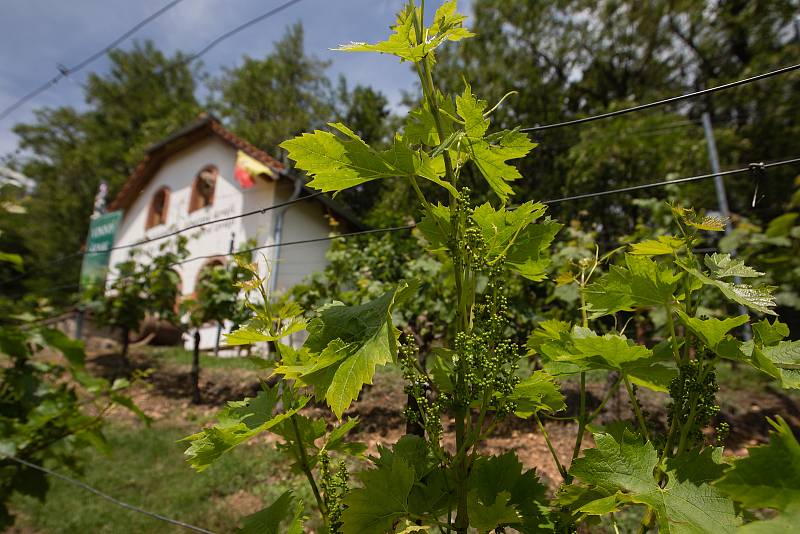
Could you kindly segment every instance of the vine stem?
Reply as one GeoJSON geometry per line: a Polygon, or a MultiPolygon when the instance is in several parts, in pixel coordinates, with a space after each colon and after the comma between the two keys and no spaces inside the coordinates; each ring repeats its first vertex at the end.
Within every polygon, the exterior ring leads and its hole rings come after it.
{"type": "MultiPolygon", "coordinates": [[[[454,457],[457,486],[457,510],[454,527],[456,532],[466,533],[469,526],[467,503],[467,487],[468,468],[465,449],[454,457]]],[[[471,314],[468,308],[470,300],[465,293],[464,280],[465,276],[463,260],[460,250],[451,250],[458,304],[457,329],[466,333],[470,330],[471,314]]],[[[435,91],[432,76],[427,64],[427,55],[416,66],[424,96],[428,103],[440,142],[445,138],[438,106],[435,97],[435,91]]],[[[469,406],[460,406],[455,411],[456,449],[461,451],[468,440],[466,429],[466,420],[470,413],[469,406]]],[[[450,192],[451,236],[453,242],[458,242],[461,232],[461,222],[457,207],[458,199],[450,192]]],[[[457,183],[449,153],[446,149],[443,153],[446,178],[455,189],[457,183]]],[[[414,13],[414,24],[418,43],[423,42],[422,35],[424,24],[424,3],[421,10],[414,13]]],[[[463,377],[456,376],[456,382],[463,382],[463,377]]],[[[470,289],[474,294],[474,285],[470,285],[470,289]]]]}
{"type": "Polygon", "coordinates": [[[605,406],[611,398],[616,392],[623,381],[624,376],[621,372],[620,375],[617,379],[611,386],[603,399],[600,404],[587,418],[587,423],[588,423],[595,419],[601,412],[605,406]]]}
{"type": "Polygon", "coordinates": [[[296,419],[296,415],[292,415],[290,419],[297,442],[298,456],[301,468],[309,482],[325,526],[326,533],[328,529],[328,511],[310,468],[307,453],[303,444],[299,428],[296,419]]]}
{"type": "Polygon", "coordinates": [[[575,444],[572,455],[573,462],[577,457],[579,453],[585,431],[585,427],[587,422],[586,415],[586,372],[580,372],[580,401],[578,421],[578,430],[575,444]]]}
{"type": "Polygon", "coordinates": [[[665,307],[667,324],[668,326],[671,338],[671,343],[673,351],[673,355],[676,362],[679,366],[681,363],[681,359],[678,347],[676,330],[674,322],[672,309],[670,305],[666,305],[665,307]]]}
{"type": "Polygon", "coordinates": [[[540,430],[544,438],[549,451],[555,463],[558,470],[562,477],[566,482],[569,477],[567,470],[563,466],[558,457],[557,453],[554,448],[552,444],[548,434],[537,412],[534,416],[540,430]]]}
{"type": "Polygon", "coordinates": [[[642,414],[641,409],[630,382],[627,376],[623,375],[625,384],[639,425],[640,425],[642,433],[646,440],[650,441],[650,439],[646,424],[642,414]]]}

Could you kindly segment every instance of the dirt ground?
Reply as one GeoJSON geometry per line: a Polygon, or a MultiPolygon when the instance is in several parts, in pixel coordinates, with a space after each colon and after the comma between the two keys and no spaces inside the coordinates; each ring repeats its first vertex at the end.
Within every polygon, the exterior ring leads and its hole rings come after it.
{"type": "MultiPolygon", "coordinates": [[[[190,402],[191,392],[188,376],[189,366],[157,357],[149,350],[134,350],[131,355],[132,368],[143,374],[143,378],[135,382],[129,393],[146,414],[156,420],[193,430],[197,429],[201,421],[208,421],[225,402],[255,395],[259,389],[259,376],[266,376],[258,371],[235,368],[215,368],[201,370],[202,405],[194,405],[190,402]]],[[[800,428],[800,404],[797,397],[791,397],[774,387],[742,391],[732,390],[721,384],[719,397],[724,400],[719,418],[729,423],[732,430],[727,442],[727,454],[746,455],[746,447],[767,441],[769,428],[766,417],[783,416],[793,428],[800,428]]],[[[365,387],[360,398],[345,415],[360,417],[360,424],[354,438],[366,443],[370,453],[376,453],[378,445],[391,445],[405,433],[405,419],[402,413],[406,401],[400,374],[389,372],[378,372],[374,385],[365,387]]],[[[514,449],[526,467],[535,469],[553,488],[560,478],[542,435],[533,421],[510,418],[498,426],[483,446],[482,452],[496,454],[514,449]]],[[[573,421],[545,420],[545,427],[560,458],[568,464],[575,441],[576,425],[573,421]]],[[[94,373],[111,378],[125,375],[125,370],[118,355],[90,346],[88,352],[88,367],[94,373]]],[[[666,396],[643,390],[638,394],[643,409],[652,421],[663,428],[666,424],[666,396]]],[[[609,401],[595,424],[618,419],[634,419],[624,387],[617,396],[609,401]]],[[[588,383],[587,405],[590,410],[596,408],[605,394],[607,385],[600,383],[588,383]]],[[[575,414],[578,403],[578,390],[567,385],[564,390],[568,406],[565,414],[575,414]]],[[[305,409],[306,413],[333,419],[325,406],[315,405],[305,409]]],[[[113,418],[131,418],[131,413],[118,411],[112,413],[113,418]]],[[[591,436],[587,433],[583,446],[591,446],[591,436]]],[[[263,440],[275,439],[265,433],[263,440]]]]}
{"type": "MultiPolygon", "coordinates": [[[[155,420],[193,430],[198,429],[198,421],[208,421],[225,402],[254,396],[259,391],[259,376],[264,377],[266,373],[237,368],[215,368],[202,370],[200,384],[203,394],[203,404],[191,404],[191,387],[188,376],[189,366],[157,357],[152,350],[134,350],[130,357],[132,368],[143,375],[132,387],[129,393],[144,412],[155,420]]],[[[746,448],[767,441],[770,427],[765,417],[783,416],[793,428],[800,428],[800,398],[791,397],[774,387],[761,388],[757,391],[730,389],[723,382],[720,386],[721,411],[718,420],[728,422],[732,430],[726,445],[726,453],[738,455],[746,454],[746,448]]],[[[354,438],[367,444],[369,453],[375,454],[379,445],[391,445],[405,433],[406,422],[402,412],[406,401],[401,378],[397,373],[379,373],[375,377],[374,385],[365,387],[359,399],[345,415],[359,417],[360,423],[354,438]]],[[[552,486],[556,486],[560,478],[544,439],[533,421],[509,418],[498,426],[485,443],[481,452],[496,454],[515,449],[524,466],[536,469],[540,476],[552,486]]],[[[89,343],[87,364],[91,372],[110,378],[125,376],[126,372],[118,355],[101,344],[89,343]]],[[[563,462],[571,457],[577,426],[573,421],[545,420],[545,426],[553,445],[563,462]]],[[[665,428],[667,396],[641,389],[639,399],[650,420],[665,428]]],[[[634,419],[625,388],[609,401],[595,424],[618,419],[634,419]]],[[[592,411],[606,394],[606,384],[588,383],[587,388],[587,406],[592,411]]],[[[575,413],[578,405],[578,390],[568,384],[562,389],[567,399],[566,415],[575,413]]],[[[311,405],[304,412],[334,420],[329,410],[323,405],[311,405]]],[[[117,410],[111,414],[116,418],[131,418],[131,414],[117,410]]],[[[587,433],[583,447],[591,446],[591,435],[587,433]]],[[[264,440],[275,439],[266,433],[264,440]]]]}

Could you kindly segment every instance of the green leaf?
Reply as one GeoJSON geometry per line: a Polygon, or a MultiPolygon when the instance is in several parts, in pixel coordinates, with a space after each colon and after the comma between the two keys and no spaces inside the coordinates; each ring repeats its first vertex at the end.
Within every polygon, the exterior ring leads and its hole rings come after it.
{"type": "Polygon", "coordinates": [[[575,364],[584,370],[593,369],[606,369],[625,370],[628,364],[652,357],[652,351],[643,346],[635,344],[624,336],[611,333],[600,336],[588,328],[575,326],[569,336],[562,336],[559,340],[545,343],[539,347],[539,352],[551,362],[566,362],[575,364]]]}
{"type": "Polygon", "coordinates": [[[47,328],[42,328],[39,332],[47,344],[61,352],[70,364],[77,368],[83,368],[85,361],[85,354],[83,341],[73,339],[68,336],[59,330],[47,328]]]}
{"type": "Polygon", "coordinates": [[[307,326],[305,320],[301,318],[293,318],[285,323],[275,335],[263,332],[258,320],[251,321],[241,326],[235,330],[225,335],[225,343],[232,346],[245,345],[262,342],[276,341],[294,333],[304,330],[307,326]]]}
{"type": "Polygon", "coordinates": [[[744,284],[735,284],[711,278],[693,267],[691,267],[682,262],[678,261],[677,264],[688,273],[705,285],[713,286],[719,289],[725,297],[732,301],[765,314],[777,315],[772,309],[775,305],[773,293],[775,288],[770,286],[756,287],[744,284]]]}
{"type": "Polygon", "coordinates": [[[393,525],[408,515],[408,498],[415,480],[415,470],[399,455],[394,455],[390,464],[356,474],[364,486],[351,490],[344,499],[344,503],[347,507],[342,515],[343,534],[383,534],[392,530],[393,525]]]}
{"type": "Polygon", "coordinates": [[[630,254],[638,255],[651,256],[667,254],[672,254],[684,246],[683,240],[672,236],[660,236],[656,239],[646,240],[638,243],[632,244],[630,254]]]}
{"type": "Polygon", "coordinates": [[[309,397],[301,397],[294,406],[282,413],[273,415],[278,398],[278,386],[271,388],[266,387],[253,399],[246,399],[242,401],[230,401],[227,407],[217,414],[217,424],[180,440],[191,442],[185,453],[189,464],[198,471],[203,471],[225,453],[258,434],[278,425],[301,409],[308,401],[309,397]]]}
{"type": "Polygon", "coordinates": [[[243,519],[243,527],[236,532],[240,534],[302,534],[302,523],[303,505],[302,501],[295,499],[291,491],[286,491],[269,506],[243,519]]]}
{"type": "Polygon", "coordinates": [[[694,450],[668,459],[666,464],[669,471],[673,471],[679,481],[687,480],[695,484],[709,483],[710,484],[719,479],[728,467],[723,461],[722,455],[723,451],[723,447],[707,447],[700,451],[694,450]]]}
{"type": "Polygon", "coordinates": [[[756,342],[761,345],[770,346],[776,344],[788,336],[790,332],[787,324],[780,322],[776,317],[772,324],[766,319],[752,325],[753,334],[756,342]]]}
{"type": "Polygon", "coordinates": [[[677,206],[673,206],[672,209],[674,215],[690,226],[702,230],[707,231],[724,232],[728,217],[721,217],[707,216],[699,214],[692,208],[684,208],[677,206]]]}
{"type": "Polygon", "coordinates": [[[522,533],[535,533],[551,531],[553,526],[549,519],[546,487],[539,481],[534,470],[523,471],[523,467],[515,453],[508,452],[500,456],[480,457],[476,460],[469,478],[468,510],[471,524],[482,532],[507,525],[522,533]]]}
{"type": "Polygon", "coordinates": [[[522,158],[538,145],[531,141],[526,135],[515,130],[502,132],[495,143],[490,143],[480,139],[472,140],[468,138],[466,143],[469,154],[474,163],[492,189],[502,201],[506,202],[509,196],[514,192],[508,183],[523,177],[516,168],[508,164],[507,160],[522,158]]]}
{"type": "Polygon", "coordinates": [[[782,513],[771,519],[748,523],[742,526],[737,530],[737,534],[790,534],[796,531],[800,521],[800,502],[791,503],[782,513]]]}
{"type": "Polygon", "coordinates": [[[394,31],[387,40],[373,44],[358,42],[342,45],[335,50],[350,52],[375,52],[391,54],[400,58],[405,61],[419,62],[446,41],[457,41],[475,35],[463,27],[463,21],[467,18],[456,11],[456,0],[450,0],[439,7],[434,16],[433,23],[429,27],[424,29],[425,41],[418,43],[414,23],[414,7],[408,3],[398,15],[395,26],[391,27],[394,31]]]}
{"type": "Polygon", "coordinates": [[[491,262],[504,259],[507,267],[527,278],[536,281],[543,279],[549,260],[542,255],[562,225],[547,219],[538,224],[534,224],[543,214],[546,208],[543,204],[529,201],[512,210],[503,209],[495,210],[488,202],[474,209],[471,217],[480,230],[487,247],[487,256],[491,262]]]}
{"type": "Polygon", "coordinates": [[[556,341],[567,340],[571,331],[572,325],[567,322],[554,319],[550,319],[540,322],[538,327],[529,335],[526,346],[530,355],[539,354],[540,347],[547,342],[556,341]]]}
{"type": "MultiPolygon", "coordinates": [[[[597,499],[604,499],[602,506],[594,505],[604,510],[613,508],[609,503],[609,497],[615,497],[617,504],[645,504],[655,512],[660,532],[664,534],[689,533],[706,533],[710,534],[733,533],[739,522],[734,510],[733,502],[722,496],[718,490],[704,483],[697,485],[687,480],[681,481],[676,471],[667,471],[667,484],[659,485],[654,477],[654,470],[658,462],[658,453],[650,442],[643,442],[637,437],[626,431],[618,439],[607,433],[594,434],[596,448],[586,450],[583,458],[575,459],[569,473],[596,492],[597,499]]],[[[579,510],[588,513],[592,510],[592,505],[586,502],[579,510]]]]}
{"type": "Polygon", "coordinates": [[[737,258],[732,258],[730,254],[713,253],[704,257],[704,263],[709,270],[712,277],[719,279],[733,277],[756,277],[763,276],[764,274],[744,264],[744,260],[737,258]]]}
{"type": "Polygon", "coordinates": [[[325,131],[317,130],[313,133],[305,133],[293,139],[283,142],[280,146],[288,151],[290,158],[296,161],[298,167],[315,178],[307,185],[325,192],[332,191],[336,192],[374,180],[402,175],[401,171],[384,158],[380,153],[370,147],[351,130],[341,123],[328,124],[346,136],[346,139],[325,131]]]}
{"type": "Polygon", "coordinates": [[[794,226],[799,214],[790,212],[777,217],[770,221],[765,232],[766,236],[770,238],[783,237],[788,235],[794,226]]]}
{"type": "Polygon", "coordinates": [[[4,252],[0,252],[0,262],[4,262],[12,264],[16,270],[22,272],[23,268],[23,260],[21,256],[17,254],[8,253],[4,252]]]}
{"type": "Polygon", "coordinates": [[[485,118],[483,114],[487,106],[486,101],[477,99],[472,93],[470,84],[466,84],[465,89],[462,95],[457,95],[455,99],[456,103],[456,110],[458,114],[464,121],[464,131],[466,136],[471,140],[482,140],[487,131],[489,126],[489,120],[485,118]]]}
{"type": "Polygon", "coordinates": [[[625,254],[625,266],[612,265],[608,273],[604,274],[598,281],[589,285],[585,290],[587,308],[593,319],[621,311],[630,311],[637,307],[667,306],[671,305],[680,275],[672,272],[669,267],[656,262],[648,257],[625,254]]]}
{"type": "Polygon", "coordinates": [[[716,487],[729,497],[751,508],[773,508],[779,510],[786,510],[793,504],[800,502],[800,445],[785,420],[778,416],[775,421],[767,419],[773,428],[769,444],[748,449],[748,456],[735,461],[732,468],[727,471],[721,480],[716,483],[716,487]]]}
{"type": "Polygon", "coordinates": [[[430,251],[441,251],[447,249],[451,231],[450,220],[450,208],[440,203],[436,205],[429,205],[421,222],[417,224],[417,228],[425,238],[429,245],[430,251]]]}
{"type": "Polygon", "coordinates": [[[349,418],[334,428],[328,435],[324,444],[323,449],[329,451],[337,451],[346,453],[352,455],[358,455],[362,453],[366,450],[366,445],[359,442],[349,442],[344,440],[349,434],[358,424],[358,418],[349,418]]]}
{"type": "Polygon", "coordinates": [[[749,321],[749,316],[744,315],[728,318],[721,320],[714,318],[702,319],[695,317],[690,317],[678,309],[677,314],[682,323],[698,337],[707,347],[716,352],[717,348],[730,330],[745,324],[749,321]]]}
{"type": "Polygon", "coordinates": [[[546,411],[552,413],[560,411],[566,408],[565,399],[553,377],[543,371],[535,371],[532,375],[517,384],[509,399],[517,404],[516,415],[522,418],[527,418],[540,411],[546,411]]]}
{"type": "Polygon", "coordinates": [[[351,306],[336,302],[321,309],[318,318],[313,319],[308,326],[309,336],[304,345],[312,355],[312,360],[303,366],[280,366],[274,372],[300,381],[313,387],[317,399],[324,399],[339,419],[357,396],[364,384],[371,384],[376,366],[390,363],[396,357],[398,331],[392,325],[390,312],[400,287],[368,303],[351,306]]]}

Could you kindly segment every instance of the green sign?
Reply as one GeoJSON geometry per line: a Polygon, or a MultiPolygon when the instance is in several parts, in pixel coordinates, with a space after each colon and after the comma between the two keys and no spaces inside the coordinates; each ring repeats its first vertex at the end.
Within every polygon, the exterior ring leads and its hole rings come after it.
{"type": "Polygon", "coordinates": [[[90,225],[86,251],[83,259],[80,282],[83,289],[91,285],[104,283],[111,251],[118,226],[122,216],[122,211],[114,211],[100,216],[91,220],[90,225]]]}

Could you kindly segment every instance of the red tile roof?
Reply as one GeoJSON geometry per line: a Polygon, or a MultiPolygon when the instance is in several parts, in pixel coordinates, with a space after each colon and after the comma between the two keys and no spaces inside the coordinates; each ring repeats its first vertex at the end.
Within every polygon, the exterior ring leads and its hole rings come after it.
{"type": "Polygon", "coordinates": [[[145,157],[136,167],[109,206],[109,210],[124,209],[129,208],[136,198],[145,188],[165,160],[174,154],[192,144],[213,135],[221,139],[235,148],[242,151],[278,172],[285,171],[285,165],[265,152],[239,137],[222,125],[219,120],[209,114],[202,113],[197,121],[193,122],[164,140],[148,148],[145,157]]]}

